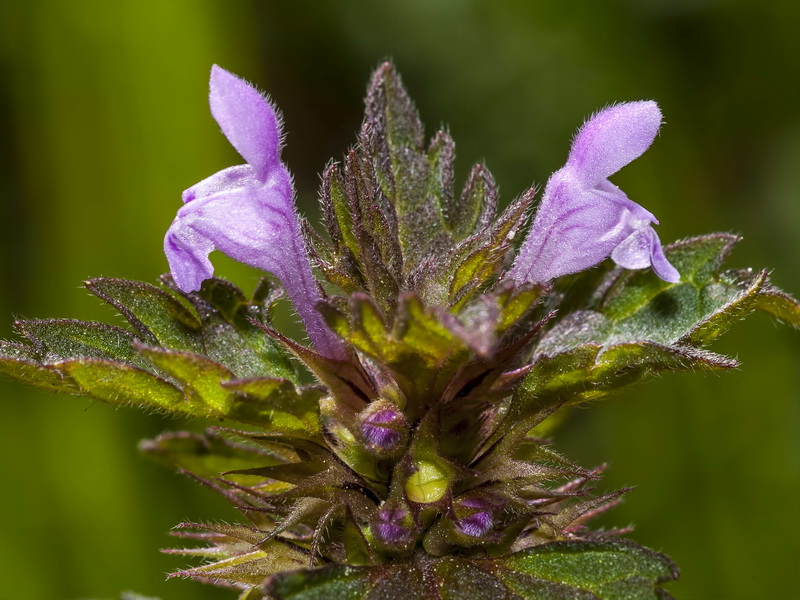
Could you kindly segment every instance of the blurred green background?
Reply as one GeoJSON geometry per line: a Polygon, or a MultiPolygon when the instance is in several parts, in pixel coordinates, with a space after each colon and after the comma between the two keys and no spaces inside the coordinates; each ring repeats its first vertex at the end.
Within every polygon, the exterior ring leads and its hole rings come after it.
{"type": "MultiPolygon", "coordinates": [[[[152,280],[167,268],[160,245],[185,187],[238,160],[207,112],[207,71],[216,62],[267,89],[284,112],[288,144],[284,156],[295,175],[304,212],[313,214],[318,174],[328,157],[339,157],[354,140],[369,72],[384,57],[394,58],[431,134],[446,123],[457,143],[459,185],[474,161],[484,160],[496,176],[506,202],[563,164],[572,134],[588,114],[612,101],[654,98],[663,108],[667,124],[651,151],[615,177],[615,182],[662,219],[659,233],[664,241],[715,230],[740,232],[746,238],[732,258],[732,266],[774,267],[775,283],[800,294],[800,43],[800,3],[789,1],[656,0],[500,1],[412,0],[394,1],[6,0],[0,3],[0,175],[0,337],[9,337],[14,316],[116,320],[112,312],[79,288],[83,279],[100,275],[152,280]]],[[[714,349],[740,357],[742,369],[721,375],[673,375],[635,388],[613,401],[577,411],[557,437],[556,447],[587,466],[606,461],[611,465],[602,487],[639,486],[604,524],[637,524],[632,538],[674,557],[684,574],[670,589],[679,599],[793,598],[800,558],[800,335],[757,315],[723,339],[714,349]]],[[[37,391],[3,380],[0,388],[0,600],[111,598],[124,588],[167,599],[233,598],[236,594],[177,580],[164,582],[164,574],[187,563],[156,551],[171,544],[168,529],[182,520],[234,520],[237,515],[212,493],[143,459],[135,450],[137,440],[186,423],[37,391]]],[[[255,274],[218,258],[218,271],[250,289],[255,274]]]]}

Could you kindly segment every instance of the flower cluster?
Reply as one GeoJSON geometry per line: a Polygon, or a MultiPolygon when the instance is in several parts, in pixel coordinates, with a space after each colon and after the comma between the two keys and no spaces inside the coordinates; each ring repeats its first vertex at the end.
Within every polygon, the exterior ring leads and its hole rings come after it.
{"type": "MultiPolygon", "coordinates": [[[[210,110],[228,139],[248,164],[227,168],[183,192],[184,205],[166,234],[165,249],[175,282],[184,292],[199,290],[201,282],[214,274],[207,255],[215,248],[244,263],[272,273],[279,278],[302,319],[317,350],[330,358],[343,358],[342,345],[322,321],[314,306],[322,298],[314,280],[298,223],[291,177],[280,159],[281,144],[280,119],[270,102],[249,84],[215,65],[210,80],[210,110]]],[[[664,256],[661,243],[651,224],[659,222],[651,213],[630,199],[607,178],[646,151],[657,134],[663,117],[655,101],[622,103],[602,110],[585,123],[576,136],[566,165],[550,177],[530,231],[506,277],[519,283],[547,281],[593,267],[608,257],[626,269],[641,269],[651,266],[661,279],[675,284],[681,280],[678,272],[664,256]]]]}

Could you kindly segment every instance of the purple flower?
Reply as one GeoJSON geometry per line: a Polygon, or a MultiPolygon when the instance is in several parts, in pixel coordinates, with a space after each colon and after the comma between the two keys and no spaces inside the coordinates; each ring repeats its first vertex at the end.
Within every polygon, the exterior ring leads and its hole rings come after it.
{"type": "Polygon", "coordinates": [[[211,70],[209,102],[212,114],[225,135],[248,164],[226,168],[183,192],[183,203],[166,235],[164,247],[174,280],[182,291],[197,291],[204,280],[213,276],[213,267],[208,257],[210,252],[217,249],[239,261],[272,273],[280,280],[303,322],[310,338],[319,352],[330,358],[342,358],[343,345],[327,327],[315,306],[322,296],[313,276],[301,234],[293,198],[294,193],[291,175],[280,160],[281,142],[281,122],[271,104],[254,88],[234,75],[215,65],[211,70]]]}
{"type": "Polygon", "coordinates": [[[662,118],[661,111],[654,101],[641,101],[615,105],[605,109],[587,121],[575,137],[566,165],[552,175],[548,182],[532,227],[508,275],[518,282],[544,281],[590,268],[610,256],[618,265],[630,269],[641,269],[650,266],[661,279],[673,283],[679,282],[681,276],[664,255],[659,238],[650,224],[659,223],[652,214],[631,200],[607,178],[638,157],[649,147],[658,132],[662,118]]]}

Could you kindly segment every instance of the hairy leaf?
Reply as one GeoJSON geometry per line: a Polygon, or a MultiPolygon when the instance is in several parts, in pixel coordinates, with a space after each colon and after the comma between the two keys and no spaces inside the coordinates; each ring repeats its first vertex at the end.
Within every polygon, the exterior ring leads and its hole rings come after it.
{"type": "Polygon", "coordinates": [[[524,600],[530,598],[545,600],[616,600],[620,598],[653,599],[668,597],[660,585],[677,578],[677,568],[668,558],[630,542],[620,541],[597,542],[557,542],[514,554],[502,559],[485,560],[449,557],[438,559],[417,556],[413,562],[391,566],[371,567],[332,566],[275,575],[266,584],[265,591],[279,600],[321,600],[328,598],[379,600],[392,597],[425,600],[433,597],[445,600],[524,600]]]}
{"type": "Polygon", "coordinates": [[[27,384],[33,385],[42,389],[59,392],[72,393],[79,393],[78,385],[53,366],[42,364],[35,349],[29,345],[0,341],[0,373],[7,375],[27,384]]]}
{"type": "Polygon", "coordinates": [[[282,464],[286,462],[284,457],[260,447],[235,442],[212,430],[207,430],[203,435],[186,432],[165,433],[152,440],[143,440],[139,445],[140,451],[168,467],[187,471],[204,478],[218,477],[226,472],[238,469],[246,469],[261,466],[282,464]]]}
{"type": "Polygon", "coordinates": [[[98,323],[64,319],[49,319],[43,320],[18,321],[15,325],[18,332],[24,335],[31,343],[36,350],[42,363],[49,364],[65,359],[92,358],[123,362],[147,370],[154,371],[153,367],[137,353],[134,345],[138,340],[131,332],[114,326],[98,323]]]}
{"type": "Polygon", "coordinates": [[[752,311],[762,308],[788,321],[800,323],[800,305],[790,297],[768,286],[765,273],[733,271],[720,272],[721,264],[738,238],[725,234],[714,234],[678,242],[666,248],[666,256],[681,271],[682,281],[676,285],[665,282],[649,271],[612,270],[598,285],[598,291],[586,304],[587,308],[573,311],[557,322],[540,341],[535,352],[533,369],[517,391],[514,400],[525,403],[541,403],[548,394],[552,401],[577,402],[593,399],[659,371],[733,369],[738,361],[701,349],[752,311]]]}
{"type": "Polygon", "coordinates": [[[85,282],[87,289],[122,313],[145,342],[151,343],[155,342],[167,348],[197,352],[203,349],[199,333],[201,325],[198,315],[184,302],[151,284],[112,278],[98,278],[85,282]]]}
{"type": "Polygon", "coordinates": [[[450,191],[442,189],[453,176],[445,174],[452,159],[452,148],[442,135],[431,147],[431,158],[427,155],[423,146],[424,130],[416,109],[393,66],[385,62],[374,74],[366,101],[366,114],[361,136],[363,145],[374,159],[377,178],[383,194],[396,211],[399,237],[405,262],[404,269],[407,273],[431,254],[449,246],[450,242],[441,201],[450,191]]]}
{"type": "Polygon", "coordinates": [[[148,372],[126,364],[98,359],[82,359],[56,363],[54,366],[77,383],[80,393],[96,399],[114,404],[131,404],[150,409],[187,414],[195,416],[206,416],[207,412],[200,413],[192,404],[185,402],[185,394],[169,382],[148,372]]]}

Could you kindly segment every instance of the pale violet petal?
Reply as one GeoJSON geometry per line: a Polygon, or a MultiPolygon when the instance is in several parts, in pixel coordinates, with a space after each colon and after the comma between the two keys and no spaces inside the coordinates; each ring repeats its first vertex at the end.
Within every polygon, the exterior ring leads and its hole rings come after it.
{"type": "Polygon", "coordinates": [[[651,264],[654,272],[661,279],[670,283],[679,283],[681,279],[680,273],[667,259],[663,251],[660,240],[655,232],[653,232],[653,243],[651,253],[651,264]]]}
{"type": "Polygon", "coordinates": [[[241,262],[281,275],[285,266],[283,261],[286,243],[293,233],[291,224],[292,214],[284,204],[275,201],[268,190],[257,188],[237,188],[201,198],[184,205],[178,212],[177,221],[184,228],[194,231],[199,235],[212,241],[213,247],[241,262]]]}
{"type": "Polygon", "coordinates": [[[611,258],[615,263],[624,268],[634,270],[649,267],[651,262],[651,231],[645,230],[635,230],[614,249],[611,254],[611,258]]]}
{"type": "MultiPolygon", "coordinates": [[[[622,190],[610,182],[607,177],[641,155],[653,141],[661,124],[661,113],[655,101],[643,101],[616,105],[603,110],[586,122],[575,137],[567,164],[550,177],[530,231],[507,277],[519,282],[544,281],[590,268],[610,256],[627,268],[643,268],[651,264],[651,250],[660,252],[660,243],[650,223],[659,223],[654,215],[628,198],[622,190]]],[[[666,260],[657,259],[653,254],[652,262],[658,261],[657,274],[669,281],[676,273],[666,260]]]]}
{"type": "Polygon", "coordinates": [[[534,281],[544,281],[590,268],[608,257],[614,248],[632,232],[632,216],[626,203],[609,200],[608,194],[583,189],[578,182],[567,174],[557,172],[548,183],[533,225],[508,276],[519,282],[534,281]]]}
{"type": "Polygon", "coordinates": [[[241,187],[259,185],[260,181],[256,178],[253,170],[250,165],[239,165],[224,169],[192,186],[184,191],[182,195],[182,199],[184,203],[223,191],[241,187]]]}
{"type": "Polygon", "coordinates": [[[214,272],[207,255],[215,248],[238,261],[274,274],[281,282],[305,326],[310,338],[319,352],[331,358],[341,358],[343,354],[341,341],[329,330],[316,306],[322,297],[312,273],[294,209],[291,184],[288,173],[284,169],[282,177],[272,176],[266,185],[229,189],[194,200],[183,205],[168,232],[165,246],[173,275],[179,287],[185,291],[198,290],[201,282],[214,272]]]}
{"type": "Polygon", "coordinates": [[[640,101],[613,105],[601,111],[589,119],[580,129],[573,142],[567,165],[573,169],[576,177],[582,180],[587,187],[593,187],[644,153],[652,143],[659,130],[662,120],[662,114],[657,104],[653,101],[640,101]]]}
{"type": "Polygon", "coordinates": [[[643,269],[651,266],[656,275],[663,280],[672,283],[677,283],[681,280],[679,273],[669,262],[664,255],[658,235],[653,228],[649,226],[643,229],[635,231],[612,252],[611,257],[618,265],[628,269],[643,269]]]}
{"type": "Polygon", "coordinates": [[[211,241],[192,229],[187,227],[182,221],[176,218],[168,230],[164,242],[164,249],[174,281],[181,290],[188,292],[199,290],[203,281],[213,276],[214,268],[208,257],[214,246],[211,241]]]}
{"type": "Polygon", "coordinates": [[[243,80],[215,64],[211,70],[209,102],[212,114],[227,138],[245,160],[254,169],[256,176],[263,179],[267,174],[279,161],[281,142],[280,119],[268,100],[252,86],[243,80]]]}
{"type": "Polygon", "coordinates": [[[647,221],[657,224],[659,223],[658,219],[650,212],[642,206],[631,200],[628,197],[619,187],[607,180],[603,180],[592,189],[599,194],[607,194],[607,198],[623,205],[629,210],[636,219],[647,221]]]}
{"type": "Polygon", "coordinates": [[[215,248],[241,262],[272,273],[280,280],[304,323],[310,338],[319,352],[331,358],[343,358],[345,353],[343,344],[326,325],[316,306],[323,296],[313,275],[295,211],[291,176],[279,159],[281,146],[280,118],[268,100],[253,87],[234,75],[215,65],[211,71],[209,100],[212,113],[226,136],[248,164],[227,168],[189,188],[183,194],[184,203],[166,234],[164,246],[176,284],[184,291],[197,291],[204,280],[212,276],[213,268],[208,256],[215,248]]]}

